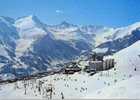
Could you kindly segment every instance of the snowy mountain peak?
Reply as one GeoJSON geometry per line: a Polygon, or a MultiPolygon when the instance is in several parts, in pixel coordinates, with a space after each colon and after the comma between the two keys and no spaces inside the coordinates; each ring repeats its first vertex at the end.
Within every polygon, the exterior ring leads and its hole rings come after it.
{"type": "Polygon", "coordinates": [[[27,17],[29,18],[37,24],[41,25],[42,24],[38,17],[34,15],[31,15],[27,17]]]}
{"type": "Polygon", "coordinates": [[[56,25],[58,28],[63,28],[66,29],[64,28],[76,27],[76,25],[71,24],[65,21],[62,21],[60,24],[56,25]]]}
{"type": "Polygon", "coordinates": [[[40,22],[40,20],[35,16],[31,15],[29,16],[23,17],[18,19],[18,20],[15,21],[15,25],[19,31],[19,33],[21,37],[33,39],[34,38],[38,38],[39,35],[39,38],[41,34],[41,36],[47,33],[46,32],[44,29],[44,24],[40,22]]]}
{"type": "Polygon", "coordinates": [[[32,15],[24,17],[18,19],[18,20],[15,21],[15,25],[18,27],[26,27],[24,28],[29,27],[30,27],[30,28],[36,25],[40,25],[41,23],[37,17],[32,15]]]}
{"type": "Polygon", "coordinates": [[[61,25],[65,25],[66,26],[70,25],[68,22],[64,21],[63,21],[59,24],[61,25]]]}

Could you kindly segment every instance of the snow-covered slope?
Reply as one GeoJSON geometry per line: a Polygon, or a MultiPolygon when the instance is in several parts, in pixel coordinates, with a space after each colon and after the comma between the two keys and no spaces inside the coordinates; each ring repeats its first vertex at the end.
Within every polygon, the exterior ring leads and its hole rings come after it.
{"type": "Polygon", "coordinates": [[[90,98],[94,99],[93,98],[99,99],[103,98],[101,99],[121,99],[119,98],[124,99],[140,99],[140,94],[139,96],[140,92],[140,86],[139,88],[140,84],[140,76],[138,75],[137,77],[137,75],[133,77],[123,81],[119,82],[112,86],[106,87],[100,90],[101,91],[96,94],[92,94],[92,93],[87,95],[86,98],[90,98]]]}
{"type": "Polygon", "coordinates": [[[69,42],[72,46],[79,49],[80,50],[88,50],[94,47],[92,45],[94,42],[93,38],[94,36],[94,31],[92,34],[91,30],[87,30],[83,28],[85,27],[80,27],[76,25],[74,25],[64,21],[65,22],[59,23],[61,24],[51,26],[47,26],[47,29],[54,35],[56,39],[65,41],[69,42]]]}
{"type": "MultiPolygon", "coordinates": [[[[36,72],[41,71],[46,71],[49,66],[50,68],[52,64],[53,65],[64,62],[64,61],[71,60],[77,56],[83,51],[81,50],[88,50],[92,48],[88,45],[90,45],[87,41],[85,37],[80,34],[84,34],[83,33],[79,31],[73,32],[75,27],[77,29],[78,27],[74,25],[69,24],[65,22],[60,23],[62,24],[52,26],[48,26],[39,21],[39,19],[35,16],[26,16],[28,17],[23,17],[16,20],[15,22],[15,26],[17,29],[19,33],[20,38],[17,40],[16,51],[16,56],[19,60],[21,62],[25,64],[23,65],[26,65],[22,67],[28,66],[26,70],[30,71],[28,72],[30,73],[34,71],[36,72]],[[68,38],[64,36],[68,36],[70,38],[68,38]],[[68,33],[70,32],[71,34],[68,33]]],[[[22,71],[25,70],[25,69],[22,69],[22,71]]]]}
{"type": "Polygon", "coordinates": [[[138,74],[140,74],[139,71],[140,73],[140,66],[139,68],[140,62],[140,40],[138,41],[132,45],[122,50],[114,55],[115,58],[117,62],[117,65],[115,66],[124,66],[122,67],[118,67],[118,71],[120,70],[122,73],[127,72],[127,74],[131,74],[131,75],[135,74],[133,75],[138,74]],[[138,71],[135,71],[135,67],[136,69],[138,71]]]}
{"type": "Polygon", "coordinates": [[[81,40],[86,44],[87,44],[91,47],[92,45],[92,50],[95,46],[97,49],[93,51],[99,50],[102,51],[101,49],[107,49],[107,51],[106,51],[108,54],[116,52],[131,45],[137,41],[138,40],[140,40],[139,30],[140,26],[140,23],[138,22],[128,26],[119,28],[113,28],[98,26],[91,26],[93,25],[85,26],[78,26],[70,24],[66,22],[64,22],[58,25],[53,26],[49,26],[47,27],[49,31],[51,31],[57,39],[59,39],[71,42],[72,42],[74,45],[76,40],[77,41],[81,40]],[[73,42],[74,40],[74,44],[73,42]]]}
{"type": "Polygon", "coordinates": [[[20,38],[19,39],[17,42],[16,51],[16,55],[19,56],[20,56],[30,48],[34,41],[38,39],[47,34],[46,30],[44,30],[44,26],[43,25],[36,16],[30,15],[30,16],[19,18],[19,19],[15,21],[15,25],[19,33],[20,38]]]}
{"type": "Polygon", "coordinates": [[[1,68],[0,72],[1,74],[4,70],[5,73],[4,68],[6,69],[5,66],[7,66],[13,62],[14,62],[15,53],[16,41],[19,37],[18,34],[17,30],[16,29],[13,24],[14,24],[14,19],[7,17],[0,17],[0,70],[1,68]]]}
{"type": "Polygon", "coordinates": [[[18,19],[15,21],[15,25],[17,28],[19,32],[20,37],[25,38],[34,39],[38,38],[43,35],[47,33],[43,30],[44,26],[43,25],[36,16],[31,15],[29,16],[23,17],[18,19]]]}
{"type": "Polygon", "coordinates": [[[27,81],[23,81],[15,83],[3,85],[1,85],[0,98],[11,98],[15,99],[20,98],[48,98],[47,96],[46,87],[49,87],[49,84],[51,84],[53,88],[53,93],[52,98],[55,99],[61,99],[62,97],[62,92],[65,99],[79,99],[77,98],[86,99],[98,99],[96,98],[102,99],[106,98],[107,99],[115,98],[120,99],[120,98],[129,99],[139,99],[140,89],[139,85],[140,85],[140,57],[140,41],[137,41],[137,42],[130,46],[118,52],[111,56],[107,56],[105,59],[112,57],[114,58],[116,63],[115,68],[112,69],[107,71],[101,72],[98,73],[92,76],[88,76],[87,74],[83,73],[76,73],[72,75],[64,75],[58,74],[50,76],[35,80],[35,79],[27,81]],[[43,82],[39,92],[39,81],[43,82]],[[25,89],[25,83],[27,87],[25,89]]]}
{"type": "Polygon", "coordinates": [[[12,19],[8,17],[0,17],[0,37],[1,45],[3,45],[8,46],[6,47],[13,49],[11,48],[15,48],[15,43],[16,39],[18,39],[19,38],[18,33],[16,29],[13,24],[14,23],[14,19],[12,19]]]}
{"type": "Polygon", "coordinates": [[[123,38],[132,34],[132,30],[133,31],[140,28],[140,22],[137,22],[131,25],[119,28],[110,28],[104,27],[104,32],[100,32],[100,34],[96,34],[95,43],[96,41],[96,46],[98,46],[98,45],[103,43],[106,42],[116,40],[122,38],[123,38]]]}
{"type": "MultiPolygon", "coordinates": [[[[140,75],[140,45],[140,41],[137,41],[137,42],[130,46],[118,52],[112,56],[109,56],[105,58],[113,57],[115,59],[116,63],[115,68],[112,69],[108,71],[108,74],[111,79],[109,81],[109,86],[107,86],[103,88],[99,89],[95,92],[94,92],[87,94],[86,98],[123,98],[127,99],[134,98],[132,99],[140,98],[139,96],[137,96],[140,92],[139,87],[138,87],[140,83],[139,81],[140,75]],[[115,84],[112,84],[113,80],[115,84]]],[[[103,75],[107,72],[103,72],[102,75],[103,75]]]]}
{"type": "Polygon", "coordinates": [[[92,48],[90,44],[92,41],[90,41],[93,38],[89,36],[82,32],[78,29],[78,26],[70,24],[66,22],[62,22],[61,24],[52,26],[46,25],[40,22],[38,18],[35,16],[28,16],[26,17],[22,17],[15,21],[15,25],[17,28],[20,35],[20,37],[17,41],[16,52],[16,56],[19,57],[20,57],[26,53],[31,52],[29,51],[34,52],[34,50],[38,52],[39,49],[44,51],[42,53],[45,51],[54,50],[57,52],[50,52],[50,53],[47,52],[49,58],[54,58],[54,54],[56,58],[61,58],[63,59],[72,58],[72,56],[74,56],[79,55],[82,50],[88,50],[92,48]],[[56,51],[56,49],[52,48],[54,49],[50,48],[54,46],[51,46],[57,43],[62,45],[57,45],[55,48],[63,49],[63,52],[61,49],[62,52],[59,51],[61,50],[56,51]],[[45,43],[39,42],[44,40],[44,38],[50,39],[53,41],[48,43],[46,43],[50,40],[44,41],[45,43]],[[41,48],[36,45],[39,45],[43,47],[41,48]],[[49,36],[51,36],[50,38],[46,38],[49,36]],[[70,48],[68,49],[64,48],[66,47],[70,48]],[[70,55],[70,57],[66,57],[68,56],[66,55],[70,55]],[[61,53],[64,53],[65,51],[65,54],[61,54],[61,53]],[[71,50],[69,53],[68,50],[71,50]],[[62,55],[64,56],[62,57],[61,55],[62,55]],[[89,38],[91,39],[86,39],[89,38]],[[43,48],[44,48],[44,50],[42,49],[43,48]],[[75,53],[72,52],[74,51],[75,53]],[[89,44],[89,40],[90,42],[89,44]],[[67,54],[66,53],[67,51],[67,54]],[[50,54],[51,53],[51,56],[50,54]],[[56,53],[58,54],[55,54],[56,53]]]}
{"type": "Polygon", "coordinates": [[[124,37],[132,34],[132,30],[133,31],[140,28],[140,22],[137,22],[133,24],[125,27],[117,28],[115,31],[114,36],[112,36],[113,39],[117,39],[122,38],[124,37]]]}
{"type": "MultiPolygon", "coordinates": [[[[105,49],[108,48],[107,54],[108,52],[108,54],[116,52],[131,45],[137,41],[140,40],[140,24],[139,22],[134,24],[133,24],[126,27],[116,28],[117,29],[112,29],[102,34],[100,34],[96,35],[95,41],[97,42],[96,44],[98,43],[98,38],[101,41],[100,44],[96,45],[97,50],[101,49],[105,49]]],[[[95,49],[94,51],[96,51],[95,49]]]]}

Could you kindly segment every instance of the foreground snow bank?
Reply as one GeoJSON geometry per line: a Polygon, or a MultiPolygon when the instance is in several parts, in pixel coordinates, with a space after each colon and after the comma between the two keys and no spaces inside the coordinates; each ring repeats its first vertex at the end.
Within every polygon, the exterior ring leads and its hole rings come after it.
{"type": "Polygon", "coordinates": [[[92,98],[104,99],[102,98],[107,99],[120,99],[118,98],[125,99],[135,99],[133,98],[138,99],[140,98],[140,76],[135,76],[131,78],[130,79],[119,82],[112,86],[106,87],[102,89],[87,95],[85,98],[92,99],[90,98],[94,99],[92,98]]]}

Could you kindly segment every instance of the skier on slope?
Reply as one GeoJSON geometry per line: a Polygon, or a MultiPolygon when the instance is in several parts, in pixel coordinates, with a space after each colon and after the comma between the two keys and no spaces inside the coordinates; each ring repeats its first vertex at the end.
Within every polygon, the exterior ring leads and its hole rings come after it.
{"type": "Polygon", "coordinates": [[[64,95],[61,91],[61,96],[62,100],[64,100],[64,95]]]}

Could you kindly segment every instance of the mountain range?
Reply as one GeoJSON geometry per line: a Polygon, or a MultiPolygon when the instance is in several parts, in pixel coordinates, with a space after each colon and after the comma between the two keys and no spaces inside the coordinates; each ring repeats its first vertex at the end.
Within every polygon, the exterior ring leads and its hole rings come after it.
{"type": "Polygon", "coordinates": [[[104,53],[108,55],[115,53],[125,48],[130,46],[139,40],[140,40],[140,22],[135,23],[131,25],[119,28],[113,28],[101,26],[88,25],[86,26],[80,26],[71,24],[65,21],[57,25],[48,25],[40,21],[36,16],[31,15],[29,16],[21,17],[17,19],[13,19],[8,17],[5,17],[1,16],[0,19],[0,79],[6,79],[18,77],[18,76],[29,75],[33,73],[41,72],[46,71],[49,69],[53,69],[56,65],[57,64],[66,62],[75,59],[80,56],[83,52],[100,52],[104,53]]]}

